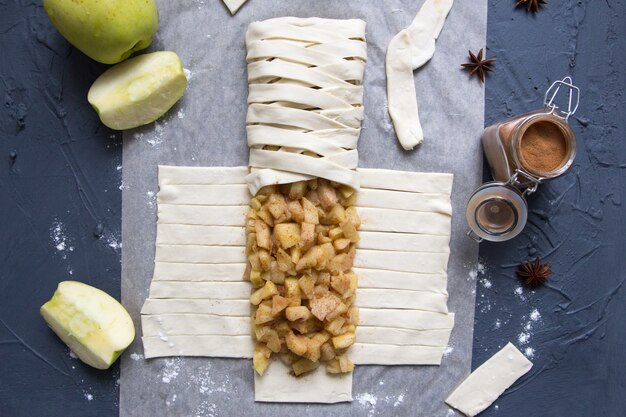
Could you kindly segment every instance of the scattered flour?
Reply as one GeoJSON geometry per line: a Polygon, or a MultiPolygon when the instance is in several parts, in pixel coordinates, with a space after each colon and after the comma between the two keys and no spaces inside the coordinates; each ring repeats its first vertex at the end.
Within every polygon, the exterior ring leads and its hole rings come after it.
{"type": "Polygon", "coordinates": [[[162,371],[162,377],[161,379],[163,383],[169,383],[178,377],[180,370],[180,364],[181,360],[178,358],[173,359],[165,359],[165,365],[162,371]]]}
{"type": "Polygon", "coordinates": [[[75,359],[79,358],[77,356],[73,351],[69,350],[69,354],[70,358],[75,359]]]}
{"type": "Polygon", "coordinates": [[[191,80],[193,77],[193,72],[190,70],[186,68],[183,68],[183,71],[188,81],[192,81],[191,80]]]}
{"type": "Polygon", "coordinates": [[[364,394],[359,394],[355,397],[359,404],[363,406],[366,406],[375,407],[377,403],[377,398],[371,394],[367,393],[362,393],[364,394]]]}
{"type": "Polygon", "coordinates": [[[366,393],[362,394],[358,394],[355,398],[359,403],[359,405],[368,409],[367,415],[372,417],[376,411],[376,403],[378,402],[378,398],[377,398],[371,394],[366,393]]]}
{"type": "Polygon", "coordinates": [[[192,415],[195,417],[217,417],[217,406],[209,400],[205,400],[197,407],[196,412],[192,415]]]}
{"type": "MultiPolygon", "coordinates": [[[[533,335],[532,331],[537,324],[541,321],[542,316],[538,309],[535,308],[530,312],[528,316],[524,316],[522,320],[527,320],[522,323],[523,330],[518,336],[518,341],[520,345],[524,345],[528,345],[533,335]]],[[[524,354],[529,358],[534,358],[535,354],[535,349],[529,346],[524,347],[524,354]]]]}
{"type": "Polygon", "coordinates": [[[523,345],[527,344],[530,340],[531,336],[530,334],[525,332],[521,332],[518,336],[518,342],[523,345]]]}
{"type": "Polygon", "coordinates": [[[382,119],[382,127],[388,132],[394,132],[394,128],[389,115],[388,103],[386,102],[385,101],[384,108],[384,113],[382,119]]]}
{"type": "Polygon", "coordinates": [[[89,400],[87,401],[92,401],[94,398],[92,394],[87,392],[85,392],[84,395],[85,399],[89,400]]]}
{"type": "Polygon", "coordinates": [[[137,132],[132,135],[135,140],[143,140],[151,146],[154,147],[158,147],[164,140],[164,136],[168,122],[166,121],[155,121],[154,126],[152,130],[148,132],[137,132]]]}
{"type": "Polygon", "coordinates": [[[492,286],[492,285],[491,281],[486,278],[482,278],[480,281],[483,287],[487,289],[491,288],[492,286]]]}
{"type": "Polygon", "coordinates": [[[122,244],[116,236],[111,233],[107,233],[107,234],[102,236],[101,238],[106,245],[110,248],[117,251],[118,250],[122,248],[122,244]]]}
{"type": "Polygon", "coordinates": [[[231,391],[230,385],[231,385],[228,375],[219,375],[222,381],[217,382],[212,378],[213,372],[210,364],[208,364],[199,368],[190,377],[191,386],[197,387],[201,394],[228,393],[231,391]]]}
{"type": "Polygon", "coordinates": [[[182,109],[178,111],[177,116],[180,119],[184,119],[185,117],[184,111],[182,109]]]}
{"type": "Polygon", "coordinates": [[[494,322],[494,327],[497,329],[501,328],[502,323],[500,319],[496,319],[495,324],[494,322]]]}
{"type": "Polygon", "coordinates": [[[530,319],[534,322],[536,322],[540,320],[541,319],[541,315],[539,311],[536,309],[534,309],[530,314],[530,319]]]}
{"type": "Polygon", "coordinates": [[[443,357],[447,357],[454,351],[454,347],[450,346],[448,346],[444,349],[443,353],[443,357]]]}
{"type": "Polygon", "coordinates": [[[130,354],[130,358],[135,361],[138,361],[143,359],[145,357],[141,354],[139,354],[134,352],[130,354]]]}
{"type": "Polygon", "coordinates": [[[156,193],[152,191],[147,191],[146,193],[147,199],[147,203],[150,208],[154,207],[156,202],[156,193]]]}
{"type": "Polygon", "coordinates": [[[53,225],[51,229],[51,238],[55,247],[57,251],[61,252],[66,250],[68,246],[68,239],[65,234],[65,229],[64,225],[60,222],[56,221],[53,225]]]}
{"type": "Polygon", "coordinates": [[[404,393],[401,393],[397,398],[393,405],[396,407],[403,403],[404,399],[404,393]]]}
{"type": "Polygon", "coordinates": [[[173,403],[176,402],[177,396],[176,394],[173,394],[171,398],[171,400],[166,400],[166,405],[169,406],[173,403]]]}

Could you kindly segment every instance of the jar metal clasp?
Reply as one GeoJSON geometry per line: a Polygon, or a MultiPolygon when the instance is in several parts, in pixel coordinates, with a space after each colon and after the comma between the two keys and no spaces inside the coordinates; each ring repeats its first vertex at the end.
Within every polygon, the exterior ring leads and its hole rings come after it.
{"type": "Polygon", "coordinates": [[[523,197],[529,195],[537,191],[539,185],[544,178],[534,176],[528,173],[521,168],[517,168],[512,176],[508,180],[507,184],[521,189],[522,188],[524,189],[522,193],[523,197]],[[528,180],[531,185],[527,187],[524,182],[518,181],[518,177],[522,177],[528,180]]]}
{"type": "Polygon", "coordinates": [[[575,113],[579,105],[580,89],[573,84],[573,79],[569,76],[567,76],[561,80],[556,81],[545,91],[543,103],[545,107],[550,113],[562,118],[566,121],[575,113]],[[567,111],[560,110],[559,106],[556,103],[556,99],[559,92],[562,87],[567,89],[568,94],[567,107],[567,111]]]}

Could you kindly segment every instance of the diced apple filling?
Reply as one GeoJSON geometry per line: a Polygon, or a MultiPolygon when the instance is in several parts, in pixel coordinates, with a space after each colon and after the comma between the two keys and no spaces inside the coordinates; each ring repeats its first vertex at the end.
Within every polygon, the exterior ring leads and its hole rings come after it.
{"type": "Polygon", "coordinates": [[[292,368],[295,377],[314,370],[323,362],[328,373],[348,373],[355,368],[345,352],[355,341],[355,332],[358,321],[358,309],[354,304],[358,279],[352,268],[358,240],[359,217],[355,207],[356,195],[353,189],[321,179],[284,185],[264,187],[251,201],[247,217],[247,235],[246,252],[249,260],[245,278],[253,285],[250,301],[253,306],[253,333],[256,343],[253,362],[255,371],[261,376],[267,370],[272,354],[278,353],[282,361],[292,368]]]}

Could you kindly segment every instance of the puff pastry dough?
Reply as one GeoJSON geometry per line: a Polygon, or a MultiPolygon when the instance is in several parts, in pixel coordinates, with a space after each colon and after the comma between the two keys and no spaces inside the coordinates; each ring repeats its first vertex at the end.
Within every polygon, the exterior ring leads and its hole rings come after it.
{"type": "MultiPolygon", "coordinates": [[[[142,308],[143,340],[146,357],[177,356],[194,356],[250,358],[253,352],[253,340],[249,333],[250,323],[249,284],[242,281],[246,263],[245,252],[244,212],[250,198],[245,183],[249,170],[244,168],[189,168],[159,167],[159,179],[157,236],[154,274],[149,297],[142,308]],[[214,190],[230,190],[234,195],[226,197],[214,190]]],[[[362,186],[357,206],[363,222],[354,270],[359,276],[357,303],[360,308],[360,322],[357,328],[357,342],[350,350],[351,359],[358,365],[439,365],[454,324],[454,315],[447,310],[447,265],[449,250],[451,212],[450,199],[452,175],[359,169],[357,173],[362,186]],[[402,221],[388,219],[391,212],[402,221]]],[[[322,402],[350,401],[353,375],[331,376],[322,371],[312,373],[305,379],[286,379],[287,368],[276,360],[262,378],[255,377],[255,397],[257,401],[322,402]],[[305,382],[324,389],[303,390],[305,382]]]]}
{"type": "Polygon", "coordinates": [[[533,364],[512,344],[508,344],[468,376],[446,399],[446,403],[460,411],[467,416],[472,417],[482,412],[488,407],[508,388],[517,380],[531,369],[533,364]]]}
{"type": "Polygon", "coordinates": [[[404,150],[410,150],[423,141],[423,133],[419,118],[413,71],[422,66],[431,59],[435,51],[435,42],[441,31],[446,18],[453,4],[453,0],[426,0],[409,27],[401,31],[390,41],[386,57],[388,108],[398,138],[404,150]]]}
{"type": "Polygon", "coordinates": [[[247,0],[223,0],[224,3],[231,13],[232,15],[236,14],[239,9],[245,4],[247,0]]]}
{"type": "Polygon", "coordinates": [[[252,196],[265,185],[288,183],[318,177],[359,188],[359,178],[355,170],[358,163],[357,145],[363,113],[363,94],[362,83],[366,60],[365,23],[360,20],[340,20],[286,17],[251,23],[246,36],[249,86],[247,128],[251,172],[246,179],[252,196]]]}

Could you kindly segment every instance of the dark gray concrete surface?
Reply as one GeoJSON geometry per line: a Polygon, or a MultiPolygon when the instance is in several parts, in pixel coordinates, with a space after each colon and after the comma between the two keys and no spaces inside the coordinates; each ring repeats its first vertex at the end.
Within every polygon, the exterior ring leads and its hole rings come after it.
{"type": "MultiPolygon", "coordinates": [[[[505,244],[482,244],[478,277],[474,351],[474,368],[511,340],[534,359],[534,369],[485,412],[485,416],[581,417],[626,415],[626,287],[626,239],[623,201],[626,194],[625,82],[626,52],[626,6],[623,0],[551,0],[537,16],[513,9],[514,0],[489,0],[488,55],[497,58],[496,71],[487,78],[486,123],[537,107],[549,81],[571,74],[582,90],[581,108],[571,122],[578,137],[578,158],[570,174],[545,185],[530,200],[531,214],[526,232],[505,244]],[[514,272],[519,261],[540,255],[550,262],[555,274],[549,284],[533,291],[520,287],[514,272]]],[[[104,128],[85,100],[89,86],[104,68],[69,46],[50,25],[39,1],[0,0],[0,195],[0,417],[112,416],[117,414],[118,366],[109,371],[95,371],[73,357],[48,329],[37,311],[61,280],[77,278],[119,297],[120,271],[121,155],[120,136],[104,128]]]]}
{"type": "Polygon", "coordinates": [[[537,16],[527,15],[520,9],[512,12],[511,0],[490,1],[488,20],[488,54],[497,58],[496,71],[486,84],[486,124],[537,107],[549,82],[570,74],[581,89],[581,106],[570,122],[577,135],[577,159],[570,173],[543,186],[529,200],[531,213],[527,228],[518,238],[503,244],[482,244],[480,255],[487,271],[478,284],[473,357],[473,369],[509,340],[535,357],[532,371],[486,412],[483,416],[534,416],[549,417],[572,416],[626,416],[626,285],[626,239],[624,199],[626,195],[626,110],[624,97],[626,66],[626,9],[624,1],[551,1],[537,16]],[[540,256],[551,263],[554,275],[548,284],[533,291],[521,289],[514,273],[519,261],[540,256]]]}

